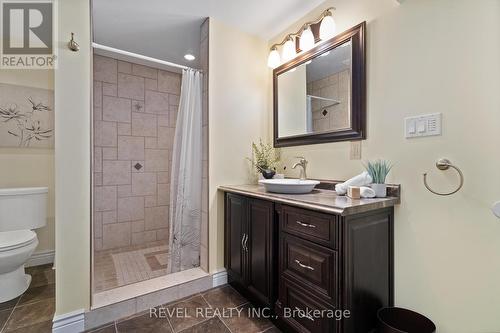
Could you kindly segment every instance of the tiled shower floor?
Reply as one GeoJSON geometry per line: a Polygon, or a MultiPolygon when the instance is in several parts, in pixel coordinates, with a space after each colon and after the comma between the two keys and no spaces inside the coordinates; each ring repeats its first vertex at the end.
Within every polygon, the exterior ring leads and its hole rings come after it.
{"type": "Polygon", "coordinates": [[[158,277],[167,274],[168,250],[168,245],[164,242],[149,243],[151,244],[129,246],[110,250],[96,251],[94,257],[94,291],[99,292],[126,285],[158,277]]]}

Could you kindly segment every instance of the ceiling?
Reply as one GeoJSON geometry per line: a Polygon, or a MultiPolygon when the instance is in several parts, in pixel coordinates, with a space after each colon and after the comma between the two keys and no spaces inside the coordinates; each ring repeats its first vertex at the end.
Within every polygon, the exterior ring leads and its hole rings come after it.
{"type": "Polygon", "coordinates": [[[267,41],[322,3],[324,0],[211,0],[93,0],[93,23],[94,41],[101,44],[163,60],[194,67],[199,67],[198,59],[192,62],[187,61],[182,57],[187,53],[191,53],[197,56],[199,52],[200,26],[206,17],[213,17],[227,24],[250,34],[258,36],[267,41]]]}

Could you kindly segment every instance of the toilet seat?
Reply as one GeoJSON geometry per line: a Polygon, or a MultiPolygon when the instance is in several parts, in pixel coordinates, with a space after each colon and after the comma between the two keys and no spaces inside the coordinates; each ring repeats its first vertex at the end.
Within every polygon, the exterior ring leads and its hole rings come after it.
{"type": "Polygon", "coordinates": [[[9,251],[26,246],[32,243],[37,240],[36,233],[30,230],[15,230],[17,231],[0,232],[0,252],[4,252],[9,251]]]}

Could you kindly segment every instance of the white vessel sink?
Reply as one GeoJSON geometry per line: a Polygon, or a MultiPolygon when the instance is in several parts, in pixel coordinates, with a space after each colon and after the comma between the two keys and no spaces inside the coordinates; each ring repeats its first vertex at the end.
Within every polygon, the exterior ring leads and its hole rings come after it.
{"type": "Polygon", "coordinates": [[[259,184],[263,184],[267,192],[281,193],[286,194],[303,194],[311,192],[314,188],[314,187],[320,183],[319,181],[311,180],[287,179],[267,179],[265,180],[259,180],[259,184]]]}

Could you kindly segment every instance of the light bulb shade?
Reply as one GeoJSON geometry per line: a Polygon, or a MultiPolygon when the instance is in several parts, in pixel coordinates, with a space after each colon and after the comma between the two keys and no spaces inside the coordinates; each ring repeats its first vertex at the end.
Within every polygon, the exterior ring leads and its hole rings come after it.
{"type": "Polygon", "coordinates": [[[268,67],[272,68],[273,69],[279,66],[280,64],[280,57],[279,53],[275,47],[274,49],[272,49],[268,57],[268,67]]]}
{"type": "Polygon", "coordinates": [[[286,62],[294,58],[296,55],[295,42],[294,44],[293,39],[289,38],[285,43],[283,47],[282,56],[283,62],[286,62]]]}
{"type": "Polygon", "coordinates": [[[303,31],[300,37],[300,41],[299,45],[301,50],[303,51],[307,51],[314,47],[315,42],[313,34],[310,28],[309,27],[303,31]]]}
{"type": "Polygon", "coordinates": [[[335,35],[336,31],[336,24],[332,16],[330,15],[324,17],[321,23],[319,32],[320,38],[323,42],[324,41],[331,38],[335,35]]]}

